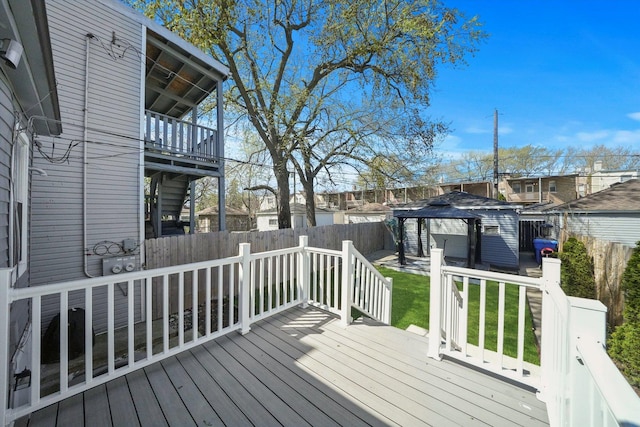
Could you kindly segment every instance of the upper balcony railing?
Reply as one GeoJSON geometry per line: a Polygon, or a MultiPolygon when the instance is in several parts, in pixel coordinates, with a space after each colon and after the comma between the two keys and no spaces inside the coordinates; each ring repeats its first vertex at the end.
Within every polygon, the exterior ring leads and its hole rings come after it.
{"type": "Polygon", "coordinates": [[[218,132],[214,129],[147,110],[145,117],[145,152],[158,156],[171,157],[179,157],[185,160],[208,163],[218,163],[221,151],[219,145],[218,132]]]}

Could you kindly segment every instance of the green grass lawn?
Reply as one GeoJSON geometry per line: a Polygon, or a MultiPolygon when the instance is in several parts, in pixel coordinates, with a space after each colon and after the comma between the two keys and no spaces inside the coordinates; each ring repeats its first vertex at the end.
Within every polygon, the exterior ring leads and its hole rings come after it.
{"type": "MultiPolygon", "coordinates": [[[[379,270],[384,276],[393,278],[392,316],[391,325],[405,330],[411,324],[428,329],[429,325],[429,308],[430,278],[425,276],[401,272],[379,266],[379,270]]],[[[517,346],[518,292],[517,287],[507,285],[505,295],[505,321],[504,354],[513,357],[517,357],[517,346]]],[[[485,322],[485,348],[496,352],[497,346],[498,303],[498,282],[487,282],[485,322]]],[[[469,318],[467,339],[469,344],[478,345],[479,317],[479,306],[480,286],[469,284],[469,318]]],[[[525,312],[525,336],[524,361],[539,364],[539,359],[535,341],[530,313],[528,308],[525,312]]]]}

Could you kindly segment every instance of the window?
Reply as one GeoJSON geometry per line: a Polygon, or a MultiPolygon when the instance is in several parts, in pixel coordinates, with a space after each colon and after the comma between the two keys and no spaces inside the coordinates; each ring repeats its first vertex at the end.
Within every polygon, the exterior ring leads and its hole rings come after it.
{"type": "Polygon", "coordinates": [[[483,225],[482,228],[483,234],[489,236],[493,235],[496,236],[500,235],[500,226],[498,225],[483,225]]]}
{"type": "Polygon", "coordinates": [[[269,219],[269,226],[276,226],[277,228],[278,224],[278,220],[276,219],[269,219]]]}
{"type": "Polygon", "coordinates": [[[11,266],[17,266],[18,276],[22,275],[26,271],[28,251],[28,178],[29,152],[29,139],[26,133],[20,132],[14,144],[12,160],[11,185],[11,201],[10,222],[12,225],[12,232],[10,233],[11,247],[11,266]]]}
{"type": "Polygon", "coordinates": [[[549,181],[549,192],[551,192],[555,193],[557,191],[556,182],[554,181],[549,181]]]}
{"type": "Polygon", "coordinates": [[[517,181],[512,183],[512,189],[514,193],[521,193],[522,191],[521,186],[521,182],[517,181]]]}
{"type": "Polygon", "coordinates": [[[535,190],[535,183],[531,181],[525,183],[525,192],[528,193],[533,193],[535,190]]]}

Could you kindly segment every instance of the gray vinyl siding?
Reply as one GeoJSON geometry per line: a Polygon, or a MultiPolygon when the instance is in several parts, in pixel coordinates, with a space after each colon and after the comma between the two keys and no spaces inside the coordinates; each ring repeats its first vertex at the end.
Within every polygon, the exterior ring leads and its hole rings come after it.
{"type": "MultiPolygon", "coordinates": [[[[141,145],[140,140],[141,101],[142,39],[143,29],[140,24],[96,1],[46,0],[62,120],[63,134],[55,142],[55,155],[59,156],[71,145],[75,145],[67,162],[51,164],[37,152],[34,157],[34,165],[47,171],[48,177],[34,181],[33,189],[32,238],[32,286],[85,278],[84,263],[86,258],[88,274],[101,277],[103,256],[92,253],[94,246],[101,241],[121,243],[125,239],[140,240],[140,230],[142,199],[140,192],[141,145]],[[87,248],[83,247],[83,161],[84,139],[82,123],[85,95],[85,51],[88,32],[96,36],[90,42],[88,105],[86,206],[87,210],[87,248]],[[111,45],[113,31],[120,42],[120,47],[111,45]]],[[[43,306],[46,312],[45,320],[59,311],[57,301],[47,300],[43,306]]],[[[118,289],[115,304],[121,315],[126,309],[126,297],[118,289]]],[[[102,324],[106,304],[96,303],[93,308],[96,318],[102,324]]],[[[84,306],[83,296],[71,295],[69,306],[84,306]]],[[[53,138],[42,138],[44,152],[51,152],[53,138]]]]}
{"type": "Polygon", "coordinates": [[[9,218],[10,184],[11,162],[12,129],[14,118],[11,91],[8,83],[0,72],[0,268],[9,268],[9,218]]]}
{"type": "MultiPolygon", "coordinates": [[[[624,212],[593,214],[585,214],[573,213],[567,217],[567,231],[573,234],[592,237],[605,241],[616,242],[633,248],[640,239],[640,211],[636,212],[624,212]]],[[[561,224],[559,229],[563,229],[561,224]]]]}
{"type": "Polygon", "coordinates": [[[519,240],[518,236],[519,230],[518,226],[519,222],[518,215],[515,211],[502,210],[496,211],[475,211],[474,209],[473,213],[481,216],[482,225],[485,226],[499,225],[500,234],[495,236],[483,234],[481,244],[482,258],[482,262],[488,264],[501,267],[513,268],[517,268],[519,264],[519,240]]]}

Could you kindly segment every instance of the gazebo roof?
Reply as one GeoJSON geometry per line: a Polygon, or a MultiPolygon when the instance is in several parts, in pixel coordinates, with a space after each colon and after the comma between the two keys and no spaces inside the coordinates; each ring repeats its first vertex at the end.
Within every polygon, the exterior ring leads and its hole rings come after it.
{"type": "Polygon", "coordinates": [[[433,200],[429,205],[420,209],[414,210],[398,211],[394,212],[394,216],[398,218],[426,218],[449,219],[476,219],[480,218],[479,216],[474,214],[469,211],[455,208],[445,201],[439,200],[433,200]]]}

